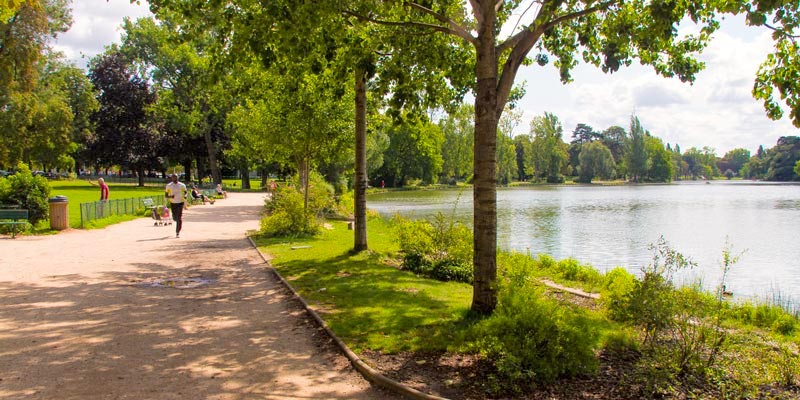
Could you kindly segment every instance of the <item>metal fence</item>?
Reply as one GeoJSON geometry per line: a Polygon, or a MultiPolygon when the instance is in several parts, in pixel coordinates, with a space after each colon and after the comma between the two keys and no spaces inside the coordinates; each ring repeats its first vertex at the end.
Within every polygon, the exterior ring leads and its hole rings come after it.
{"type": "Polygon", "coordinates": [[[152,200],[154,206],[165,205],[166,200],[164,196],[154,196],[150,197],[144,197],[92,202],[80,204],[81,220],[81,227],[84,228],[89,221],[105,218],[115,215],[139,215],[147,208],[144,204],[144,200],[148,199],[152,200]]]}

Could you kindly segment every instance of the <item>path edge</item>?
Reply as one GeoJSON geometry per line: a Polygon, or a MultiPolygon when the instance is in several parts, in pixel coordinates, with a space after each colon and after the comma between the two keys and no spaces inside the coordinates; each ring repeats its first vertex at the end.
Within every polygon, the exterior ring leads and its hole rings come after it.
{"type": "Polygon", "coordinates": [[[348,359],[355,369],[367,380],[387,389],[414,400],[449,400],[446,398],[425,393],[386,377],[363,361],[332,331],[328,325],[308,304],[271,264],[258,247],[249,235],[247,238],[251,245],[257,252],[266,265],[267,269],[271,271],[303,306],[307,313],[309,313],[318,324],[324,329],[327,334],[336,344],[348,359]]]}

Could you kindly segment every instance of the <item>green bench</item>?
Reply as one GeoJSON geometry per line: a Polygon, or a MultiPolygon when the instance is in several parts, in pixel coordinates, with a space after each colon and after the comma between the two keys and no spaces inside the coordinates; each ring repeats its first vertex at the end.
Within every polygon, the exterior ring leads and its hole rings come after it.
{"type": "Polygon", "coordinates": [[[12,238],[15,238],[16,230],[17,225],[21,225],[28,224],[29,212],[25,209],[0,209],[0,225],[12,225],[12,238]]]}

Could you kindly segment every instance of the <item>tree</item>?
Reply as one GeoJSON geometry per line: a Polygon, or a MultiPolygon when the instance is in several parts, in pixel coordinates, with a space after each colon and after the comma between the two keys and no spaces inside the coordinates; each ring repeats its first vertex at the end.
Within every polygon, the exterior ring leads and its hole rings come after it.
{"type": "Polygon", "coordinates": [[[646,146],[646,133],[642,127],[638,117],[632,116],[629,135],[626,143],[625,162],[628,175],[631,181],[638,182],[647,174],[647,164],[648,160],[646,146]]]}
{"type": "Polygon", "coordinates": [[[799,177],[800,177],[800,160],[798,160],[795,165],[794,170],[796,176],[799,177]]]}
{"type": "MultiPolygon", "coordinates": [[[[231,97],[227,88],[222,88],[220,82],[226,79],[226,74],[219,73],[210,67],[214,54],[213,39],[203,35],[189,37],[181,34],[178,27],[169,20],[157,23],[153,18],[141,18],[134,22],[126,18],[123,26],[124,32],[120,51],[137,63],[140,74],[147,76],[160,94],[156,109],[171,131],[189,141],[200,137],[202,146],[176,146],[183,152],[170,155],[188,164],[187,157],[202,154],[207,162],[214,183],[222,183],[218,159],[229,140],[225,134],[225,113],[230,107],[231,97]]],[[[197,172],[202,177],[204,173],[197,172]]]]}
{"type": "Polygon", "coordinates": [[[5,105],[7,97],[13,91],[30,92],[37,81],[37,62],[45,51],[49,38],[53,37],[62,32],[66,32],[72,23],[71,15],[68,0],[41,0],[21,1],[11,0],[7,7],[0,7],[0,106],[5,105]]]}
{"type": "MultiPolygon", "coordinates": [[[[420,3],[413,2],[333,1],[316,1],[311,8],[271,1],[263,6],[250,0],[238,2],[209,2],[198,0],[183,0],[180,8],[206,19],[207,12],[196,13],[200,6],[217,5],[211,14],[228,25],[239,23],[230,16],[238,10],[258,10],[257,15],[241,22],[243,39],[253,41],[254,26],[265,27],[268,33],[276,27],[262,20],[276,15],[296,25],[323,27],[329,20],[320,20],[318,10],[340,10],[361,20],[390,27],[398,34],[417,28],[420,32],[438,32],[448,34],[472,46],[473,57],[448,60],[447,66],[474,65],[472,80],[475,95],[474,198],[474,259],[475,273],[472,309],[480,313],[490,313],[496,305],[496,154],[498,122],[512,94],[513,83],[520,66],[529,61],[528,54],[537,46],[537,61],[545,65],[552,55],[563,82],[572,81],[571,71],[577,64],[576,56],[580,54],[586,62],[601,68],[606,72],[613,72],[637,59],[643,64],[652,66],[658,74],[691,82],[703,64],[695,59],[717,28],[720,14],[728,12],[764,15],[782,7],[789,11],[784,23],[790,33],[797,18],[794,5],[787,0],[770,3],[758,3],[759,9],[744,0],[733,2],[710,0],[695,2],[648,2],[617,0],[600,1],[536,2],[470,0],[468,9],[460,0],[445,0],[420,3]],[[686,18],[700,25],[696,35],[683,35],[675,26],[686,18]],[[501,32],[511,32],[509,37],[500,39],[501,32]],[[513,12],[522,17],[514,19],[513,12]]],[[[271,34],[297,36],[297,30],[283,31],[279,29],[271,34]]],[[[180,0],[154,0],[151,5],[166,2],[180,0]]]]}
{"type": "Polygon", "coordinates": [[[772,181],[788,181],[797,180],[798,176],[794,172],[795,165],[800,158],[800,137],[796,136],[787,136],[778,138],[777,145],[769,151],[769,168],[767,172],[766,179],[772,181]]]}
{"type": "Polygon", "coordinates": [[[531,135],[527,134],[522,135],[518,135],[514,137],[514,142],[515,146],[518,177],[517,179],[521,181],[525,181],[534,176],[535,171],[532,163],[526,163],[526,159],[530,158],[529,155],[531,151],[531,135]]]}
{"type": "Polygon", "coordinates": [[[444,135],[444,141],[442,147],[442,156],[443,160],[442,171],[442,177],[451,178],[455,181],[466,179],[470,174],[472,170],[472,151],[474,136],[474,129],[473,122],[474,110],[472,105],[464,104],[456,108],[454,112],[450,113],[444,118],[439,121],[439,125],[444,135]]]}
{"type": "Polygon", "coordinates": [[[750,151],[743,148],[729,150],[717,164],[720,171],[724,171],[730,169],[735,175],[739,173],[742,166],[750,160],[750,151]]]}
{"type": "Polygon", "coordinates": [[[517,174],[517,168],[516,149],[513,139],[513,131],[520,121],[522,116],[520,112],[516,110],[509,110],[502,115],[497,132],[497,147],[496,180],[502,184],[509,184],[517,174]]]}
{"type": "Polygon", "coordinates": [[[74,67],[65,65],[58,54],[45,53],[37,64],[36,81],[30,92],[13,91],[8,95],[6,105],[0,113],[0,126],[5,134],[0,140],[4,149],[0,151],[0,163],[14,164],[21,161],[31,165],[36,164],[47,170],[52,168],[69,169],[74,168],[74,158],[79,143],[86,139],[89,130],[88,115],[97,107],[88,80],[80,70],[74,67]]]}
{"type": "Polygon", "coordinates": [[[96,127],[96,135],[89,145],[89,152],[94,162],[103,166],[118,165],[136,171],[139,178],[139,185],[144,186],[144,170],[159,166],[158,152],[160,135],[147,110],[155,103],[156,97],[145,79],[134,72],[132,63],[119,52],[117,48],[113,47],[91,60],[89,78],[98,90],[100,108],[92,116],[92,121],[96,127]]]}
{"type": "Polygon", "coordinates": [[[567,146],[562,139],[562,125],[554,114],[546,113],[542,116],[536,117],[531,121],[531,132],[533,139],[531,146],[531,153],[533,169],[539,177],[545,178],[549,183],[559,183],[564,181],[561,173],[568,160],[567,146]]]}
{"type": "Polygon", "coordinates": [[[668,182],[672,179],[673,172],[672,155],[665,147],[661,139],[653,136],[647,135],[645,139],[646,150],[648,159],[647,180],[653,182],[668,182]]]}
{"type": "Polygon", "coordinates": [[[394,186],[401,186],[412,180],[419,179],[424,184],[431,184],[436,182],[436,178],[441,171],[442,163],[441,148],[444,138],[439,127],[426,121],[422,118],[416,118],[404,119],[402,123],[392,127],[389,132],[390,144],[384,158],[384,166],[379,172],[380,176],[385,176],[389,185],[394,186]]]}
{"type": "Polygon", "coordinates": [[[579,181],[582,183],[591,183],[592,179],[597,176],[608,180],[614,173],[614,161],[610,150],[599,141],[592,141],[582,144],[579,156],[580,167],[579,168],[579,181]]]}
{"type": "Polygon", "coordinates": [[[616,164],[616,171],[618,177],[624,176],[624,155],[626,139],[627,139],[627,134],[623,128],[618,126],[612,126],[603,131],[601,135],[601,141],[611,152],[616,164]]]}

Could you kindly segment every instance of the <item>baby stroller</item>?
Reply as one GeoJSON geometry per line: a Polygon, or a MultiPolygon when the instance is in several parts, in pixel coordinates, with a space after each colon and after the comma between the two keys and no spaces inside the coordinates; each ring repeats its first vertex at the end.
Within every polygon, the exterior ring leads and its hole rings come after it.
{"type": "Polygon", "coordinates": [[[169,207],[160,205],[153,208],[152,209],[151,215],[154,221],[154,226],[163,226],[172,225],[172,220],[170,211],[169,207]]]}

